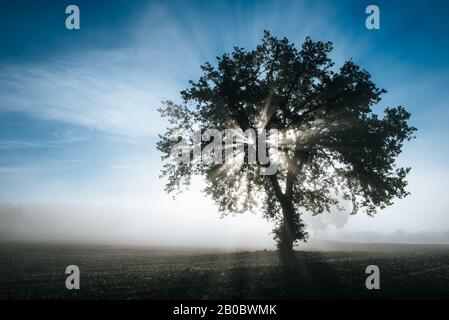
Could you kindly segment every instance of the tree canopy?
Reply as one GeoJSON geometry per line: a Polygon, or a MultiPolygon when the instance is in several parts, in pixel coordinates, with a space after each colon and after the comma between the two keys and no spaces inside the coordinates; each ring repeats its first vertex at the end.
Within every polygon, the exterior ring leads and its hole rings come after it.
{"type": "MultiPolygon", "coordinates": [[[[206,63],[201,67],[203,74],[197,81],[190,81],[188,89],[181,91],[182,103],[166,101],[160,111],[171,123],[165,134],[161,135],[157,147],[163,154],[164,166],[161,174],[169,180],[165,188],[169,192],[178,191],[190,183],[192,175],[202,175],[206,182],[205,193],[213,199],[222,213],[260,212],[275,223],[274,235],[281,249],[291,250],[294,240],[306,240],[308,234],[300,216],[306,212],[316,215],[334,210],[350,209],[352,213],[363,212],[372,215],[391,204],[395,198],[403,198],[408,195],[406,176],[410,168],[398,167],[395,162],[404,142],[411,139],[416,129],[408,124],[410,113],[402,106],[385,109],[382,117],[371,111],[386,91],[377,87],[372,81],[370,74],[348,59],[338,70],[331,59],[332,42],[313,41],[308,36],[298,50],[287,38],[278,39],[266,31],[261,43],[251,52],[236,46],[232,53],[217,57],[217,65],[206,63]],[[258,133],[262,130],[279,130],[279,140],[276,146],[278,171],[271,175],[264,175],[259,171],[264,165],[257,158],[255,162],[245,161],[239,166],[193,161],[194,140],[182,146],[192,155],[190,163],[182,163],[173,158],[173,149],[179,142],[179,136],[192,136],[195,130],[234,128],[244,131],[253,127],[258,133]]],[[[243,138],[239,143],[252,143],[243,138]]],[[[246,147],[243,160],[247,160],[246,147]]]]}

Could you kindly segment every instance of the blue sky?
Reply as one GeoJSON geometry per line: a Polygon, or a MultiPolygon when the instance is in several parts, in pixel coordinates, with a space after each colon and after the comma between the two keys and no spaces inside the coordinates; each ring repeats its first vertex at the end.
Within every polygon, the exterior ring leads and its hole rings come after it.
{"type": "MultiPolygon", "coordinates": [[[[234,45],[251,49],[259,42],[265,28],[280,37],[285,36],[298,45],[306,37],[335,42],[333,56],[338,66],[348,57],[372,73],[374,82],[388,91],[375,111],[380,112],[384,107],[402,105],[412,112],[412,123],[418,128],[417,139],[407,145],[399,162],[414,168],[410,180],[411,197],[390,209],[391,213],[377,220],[379,229],[389,225],[393,228],[402,228],[400,221],[413,217],[410,229],[428,229],[449,228],[449,220],[446,216],[448,205],[445,195],[448,185],[447,181],[449,97],[449,64],[446,59],[449,49],[447,15],[449,5],[448,1],[361,1],[351,0],[329,1],[77,1],[1,1],[0,9],[0,202],[27,203],[85,203],[118,204],[162,202],[168,199],[162,192],[163,184],[157,177],[161,164],[155,146],[157,134],[163,131],[164,125],[156,111],[162,99],[179,100],[179,91],[186,87],[189,79],[195,79],[200,75],[199,65],[206,61],[214,62],[216,56],[231,50],[234,45]],[[65,6],[77,3],[81,12],[81,30],[69,30],[65,28],[65,6]],[[379,5],[381,15],[381,30],[365,29],[365,7],[370,4],[379,5]]],[[[355,229],[376,225],[356,217],[353,223],[355,229]]],[[[203,195],[194,187],[192,193],[201,203],[203,195]]]]}

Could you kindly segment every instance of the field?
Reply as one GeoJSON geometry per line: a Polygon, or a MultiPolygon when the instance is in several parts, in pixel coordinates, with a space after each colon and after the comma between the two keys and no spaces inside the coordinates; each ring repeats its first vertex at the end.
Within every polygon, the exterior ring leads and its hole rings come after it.
{"type": "Polygon", "coordinates": [[[449,246],[437,245],[401,245],[383,244],[373,245],[351,244],[337,244],[328,251],[297,251],[297,262],[288,268],[279,266],[277,253],[273,251],[263,251],[231,252],[201,249],[182,249],[88,245],[26,244],[2,243],[0,247],[0,299],[280,299],[339,298],[348,299],[409,298],[449,298],[449,246]],[[65,267],[72,264],[77,265],[81,272],[81,290],[67,290],[65,286],[65,267]],[[379,266],[381,274],[380,278],[381,290],[367,290],[365,286],[365,267],[372,264],[379,266]]]}

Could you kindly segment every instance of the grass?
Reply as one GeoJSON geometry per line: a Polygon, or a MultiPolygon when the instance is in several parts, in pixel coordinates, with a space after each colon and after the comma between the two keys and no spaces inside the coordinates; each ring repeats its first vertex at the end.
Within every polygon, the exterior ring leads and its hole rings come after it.
{"type": "Polygon", "coordinates": [[[316,299],[360,299],[377,299],[381,298],[408,299],[449,298],[449,246],[427,245],[356,245],[346,244],[343,251],[297,251],[295,264],[287,268],[279,266],[277,253],[273,251],[234,252],[188,249],[182,250],[154,248],[87,245],[16,244],[2,243],[0,247],[0,299],[316,299]],[[72,264],[78,265],[81,272],[81,290],[67,290],[65,286],[65,267],[72,264]],[[366,290],[365,285],[365,268],[371,264],[379,266],[381,273],[381,290],[366,290]]]}

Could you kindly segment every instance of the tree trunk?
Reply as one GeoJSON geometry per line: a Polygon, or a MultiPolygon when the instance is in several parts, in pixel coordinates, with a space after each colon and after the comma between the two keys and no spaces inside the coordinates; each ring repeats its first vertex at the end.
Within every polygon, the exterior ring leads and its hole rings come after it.
{"type": "Polygon", "coordinates": [[[287,194],[282,193],[281,189],[277,180],[274,176],[270,176],[270,179],[275,192],[276,197],[280,204],[282,209],[282,221],[280,225],[278,230],[276,230],[277,240],[278,241],[277,245],[280,252],[281,259],[285,262],[289,262],[293,257],[294,253],[293,248],[294,241],[296,240],[295,211],[291,198],[287,194]]]}
{"type": "Polygon", "coordinates": [[[299,216],[296,216],[296,211],[293,202],[293,190],[295,181],[295,177],[301,173],[303,167],[306,162],[308,157],[307,153],[301,152],[296,152],[294,157],[290,157],[287,151],[284,151],[287,161],[287,172],[285,194],[281,189],[278,181],[275,175],[269,176],[270,181],[274,191],[275,195],[281,206],[282,212],[282,221],[279,227],[275,232],[278,243],[277,245],[280,252],[281,261],[284,262],[290,263],[294,261],[294,254],[293,245],[296,240],[302,240],[306,239],[307,234],[304,230],[304,226],[301,222],[299,216]]]}
{"type": "Polygon", "coordinates": [[[282,213],[282,223],[280,227],[280,230],[278,246],[282,258],[288,262],[293,258],[294,253],[293,249],[293,245],[296,239],[296,232],[295,228],[294,217],[295,211],[291,200],[284,196],[281,201],[282,213]]]}

